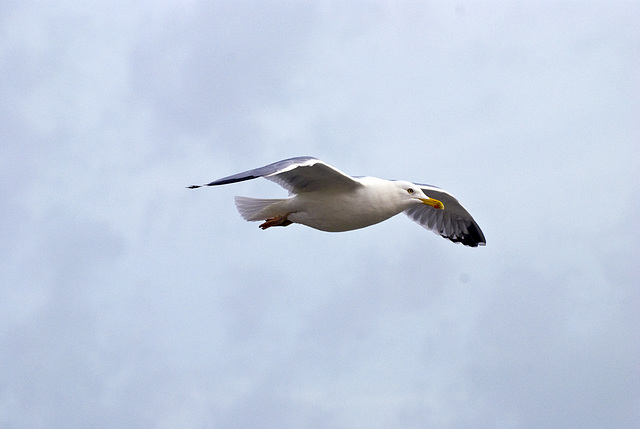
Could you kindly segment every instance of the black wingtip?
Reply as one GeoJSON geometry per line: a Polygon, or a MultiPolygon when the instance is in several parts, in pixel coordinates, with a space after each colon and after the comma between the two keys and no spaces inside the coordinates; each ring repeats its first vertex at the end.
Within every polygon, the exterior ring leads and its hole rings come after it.
{"type": "Polygon", "coordinates": [[[486,240],[484,235],[478,225],[473,221],[471,223],[466,225],[469,231],[461,236],[448,236],[442,233],[440,235],[445,238],[446,238],[455,243],[460,243],[465,246],[472,247],[486,246],[486,240]]]}
{"type": "Polygon", "coordinates": [[[483,233],[479,227],[474,221],[472,224],[468,226],[469,234],[464,237],[462,241],[463,244],[471,247],[486,246],[486,240],[483,233]]]}
{"type": "Polygon", "coordinates": [[[187,189],[196,189],[202,187],[202,185],[190,185],[192,186],[188,186],[187,189]]]}

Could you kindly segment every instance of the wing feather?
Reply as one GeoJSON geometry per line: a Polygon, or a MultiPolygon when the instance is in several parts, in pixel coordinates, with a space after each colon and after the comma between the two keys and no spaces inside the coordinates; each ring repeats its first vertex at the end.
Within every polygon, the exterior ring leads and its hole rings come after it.
{"type": "Polygon", "coordinates": [[[343,173],[337,169],[314,157],[296,157],[277,162],[258,168],[239,173],[219,179],[204,185],[193,185],[188,188],[196,188],[204,186],[215,186],[239,182],[262,177],[278,184],[292,193],[308,192],[329,189],[337,190],[352,189],[363,185],[357,179],[343,173]]]}
{"type": "Polygon", "coordinates": [[[415,206],[405,211],[407,216],[424,227],[433,231],[454,242],[460,242],[465,245],[473,247],[484,246],[486,243],[485,237],[480,228],[468,211],[464,208],[454,196],[442,189],[429,185],[418,184],[426,195],[441,201],[444,206],[443,210],[426,205],[415,206]]]}

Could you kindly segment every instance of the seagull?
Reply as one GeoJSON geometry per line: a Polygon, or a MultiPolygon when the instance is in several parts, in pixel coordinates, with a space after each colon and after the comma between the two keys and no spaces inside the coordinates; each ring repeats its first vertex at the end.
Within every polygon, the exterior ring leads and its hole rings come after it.
{"type": "Polygon", "coordinates": [[[471,247],[484,246],[486,241],[481,229],[469,213],[453,195],[438,187],[399,180],[387,180],[374,177],[353,177],[316,158],[305,156],[282,160],[262,167],[225,177],[203,185],[191,185],[189,189],[235,183],[262,177],[278,184],[290,192],[290,197],[282,199],[260,199],[236,196],[235,203],[240,214],[246,221],[265,221],[258,226],[263,230],[277,226],[283,227],[296,223],[327,232],[343,232],[371,226],[403,212],[410,218],[424,227],[452,241],[471,247]]]}

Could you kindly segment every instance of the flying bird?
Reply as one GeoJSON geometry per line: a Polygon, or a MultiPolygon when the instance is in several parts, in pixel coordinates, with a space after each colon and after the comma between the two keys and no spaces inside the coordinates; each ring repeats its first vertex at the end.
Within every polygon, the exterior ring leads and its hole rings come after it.
{"type": "Polygon", "coordinates": [[[282,199],[259,199],[235,196],[235,204],[240,214],[246,221],[264,221],[260,226],[262,230],[276,226],[287,226],[293,223],[299,223],[322,231],[337,232],[353,230],[370,226],[388,219],[402,212],[421,225],[450,240],[471,247],[483,246],[487,243],[480,228],[469,213],[453,195],[438,187],[398,180],[386,180],[374,177],[353,177],[314,157],[295,157],[219,179],[204,185],[191,185],[190,189],[234,183],[261,177],[273,181],[289,191],[291,197],[282,199]]]}

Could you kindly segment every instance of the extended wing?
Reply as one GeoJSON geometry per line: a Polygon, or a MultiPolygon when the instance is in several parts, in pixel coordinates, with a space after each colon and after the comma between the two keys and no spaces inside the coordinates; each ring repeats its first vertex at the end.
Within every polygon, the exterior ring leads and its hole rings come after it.
{"type": "Polygon", "coordinates": [[[276,162],[265,166],[222,178],[204,185],[193,185],[188,188],[192,189],[204,186],[214,186],[244,181],[261,177],[273,181],[293,193],[308,192],[326,189],[339,190],[352,189],[362,185],[358,180],[342,172],[320,160],[312,157],[296,157],[276,162]]]}
{"type": "Polygon", "coordinates": [[[427,196],[441,201],[444,206],[443,210],[426,205],[415,206],[405,211],[406,215],[424,227],[433,231],[454,242],[459,242],[470,247],[484,246],[486,242],[484,235],[480,228],[468,211],[463,207],[453,195],[442,189],[429,185],[418,184],[427,196]]]}

